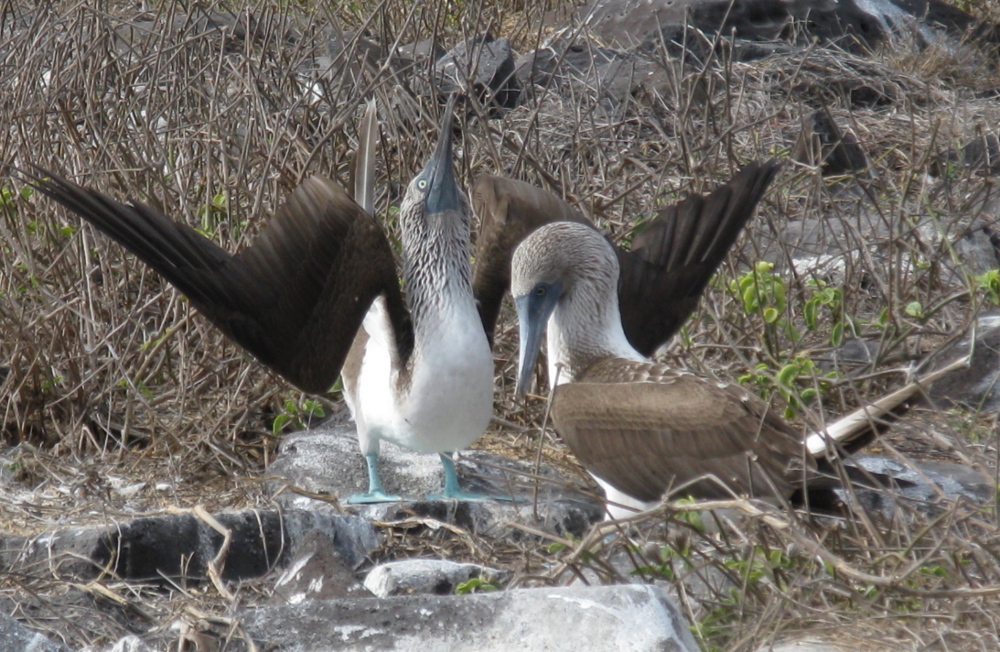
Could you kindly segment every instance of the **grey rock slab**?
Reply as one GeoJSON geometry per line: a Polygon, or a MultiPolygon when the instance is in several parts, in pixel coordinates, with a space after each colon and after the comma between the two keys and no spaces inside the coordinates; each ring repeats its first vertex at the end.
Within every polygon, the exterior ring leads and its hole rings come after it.
{"type": "Polygon", "coordinates": [[[372,569],[365,578],[364,585],[371,593],[380,598],[402,595],[427,594],[432,595],[452,595],[459,585],[473,578],[480,578],[492,584],[502,582],[508,576],[509,572],[473,564],[460,563],[437,559],[412,559],[381,564],[372,569]]]}
{"type": "Polygon", "coordinates": [[[29,629],[16,620],[0,612],[0,649],[4,652],[68,652],[68,648],[51,640],[42,634],[29,629]]]}
{"type": "MultiPolygon", "coordinates": [[[[14,537],[3,539],[0,548],[0,572],[45,573],[80,579],[96,577],[99,573],[110,572],[124,579],[156,579],[162,576],[201,578],[206,577],[208,563],[214,559],[224,540],[223,535],[191,513],[142,517],[106,528],[78,528],[30,538],[14,537]]],[[[356,568],[378,544],[377,535],[370,523],[360,518],[313,511],[248,510],[216,514],[214,518],[231,533],[230,547],[221,567],[222,579],[235,580],[261,576],[286,563],[308,533],[318,530],[327,532],[337,553],[351,569],[356,568]]]]}
{"type": "Polygon", "coordinates": [[[929,395],[931,402],[940,405],[960,405],[978,411],[992,413],[1000,411],[1000,314],[981,315],[977,320],[974,345],[971,334],[959,340],[940,354],[941,368],[973,352],[968,368],[955,370],[932,384],[929,395]]]}
{"type": "MultiPolygon", "coordinates": [[[[420,497],[440,490],[443,480],[442,468],[437,455],[416,452],[383,442],[380,463],[383,483],[388,492],[402,495],[404,501],[369,505],[341,505],[368,520],[397,521],[414,516],[430,518],[454,524],[482,536],[518,538],[524,534],[510,523],[530,525],[549,532],[579,536],[594,522],[604,517],[600,504],[570,488],[554,469],[543,466],[539,473],[544,480],[538,485],[537,508],[533,505],[535,486],[529,476],[535,473],[534,465],[480,451],[463,451],[457,459],[456,466],[464,489],[485,495],[517,497],[519,502],[496,500],[472,501],[431,501],[420,497]]],[[[367,489],[367,473],[353,426],[336,426],[293,434],[283,440],[276,458],[268,470],[272,490],[281,493],[276,500],[290,508],[307,509],[317,501],[288,489],[295,486],[310,494],[328,494],[342,499],[367,489]]]]}
{"type": "MultiPolygon", "coordinates": [[[[596,42],[582,37],[570,43],[557,40],[547,46],[522,55],[516,62],[517,77],[522,87],[527,89],[555,87],[568,99],[579,99],[593,93],[601,103],[607,103],[607,108],[616,108],[623,102],[630,100],[634,91],[653,78],[656,72],[661,72],[653,61],[636,52],[626,52],[603,47],[596,42]]],[[[668,89],[660,88],[661,92],[668,93],[668,89]]]]}
{"type": "Polygon", "coordinates": [[[273,646],[285,652],[316,652],[329,650],[390,652],[399,651],[443,652],[470,648],[482,652],[506,652],[516,649],[576,652],[599,649],[603,652],[697,652],[697,646],[682,615],[666,593],[654,586],[629,585],[625,586],[526,589],[459,596],[411,596],[382,599],[356,599],[309,602],[297,606],[264,607],[237,614],[246,632],[262,647],[273,646]]]}

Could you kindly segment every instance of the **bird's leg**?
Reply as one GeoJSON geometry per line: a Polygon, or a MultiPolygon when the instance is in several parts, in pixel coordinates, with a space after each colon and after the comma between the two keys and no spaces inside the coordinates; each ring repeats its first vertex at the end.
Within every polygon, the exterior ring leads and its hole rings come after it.
{"type": "Polygon", "coordinates": [[[441,492],[424,496],[429,500],[464,500],[468,501],[483,500],[491,500],[516,501],[512,496],[496,496],[467,492],[461,490],[455,468],[454,462],[450,453],[441,453],[440,457],[444,470],[444,486],[441,492]]]}
{"type": "Polygon", "coordinates": [[[378,468],[378,453],[367,453],[365,456],[369,479],[369,491],[365,494],[356,494],[349,497],[346,502],[349,504],[366,504],[401,501],[401,497],[387,494],[383,489],[378,468]]]}

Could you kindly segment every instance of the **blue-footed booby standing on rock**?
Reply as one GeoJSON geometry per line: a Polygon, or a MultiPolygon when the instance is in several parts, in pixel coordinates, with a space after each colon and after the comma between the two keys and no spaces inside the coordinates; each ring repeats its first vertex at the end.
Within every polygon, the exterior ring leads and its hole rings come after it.
{"type": "MultiPolygon", "coordinates": [[[[672,492],[704,498],[729,498],[733,493],[787,499],[811,482],[816,491],[829,491],[837,482],[817,473],[817,461],[801,436],[755,396],[740,387],[721,383],[650,360],[629,342],[619,308],[619,254],[596,230],[576,223],[562,222],[541,227],[519,245],[512,260],[512,287],[520,323],[519,393],[523,393],[530,381],[546,323],[550,382],[555,384],[550,412],[555,428],[575,455],[607,492],[609,502],[634,509],[647,509],[672,492]]],[[[752,213],[773,175],[773,169],[761,180],[761,170],[772,166],[749,166],[709,196],[691,198],[674,207],[678,214],[713,222],[719,212],[752,213]]],[[[611,516],[627,515],[628,509],[610,506],[611,516]]]]}
{"type": "Polygon", "coordinates": [[[396,500],[382,490],[377,462],[380,439],[416,450],[439,453],[446,472],[441,498],[476,498],[460,490],[450,454],[471,444],[486,430],[492,411],[494,378],[491,352],[472,294],[470,263],[470,214],[467,198],[456,183],[452,157],[452,102],[442,124],[436,150],[408,187],[398,213],[402,236],[404,301],[390,243],[376,221],[339,186],[319,176],[307,180],[292,193],[254,245],[232,256],[192,229],[135,200],[126,205],[39,168],[32,182],[37,189],[76,213],[127,248],[172,283],[226,335],[294,385],[309,393],[324,393],[333,386],[343,367],[347,392],[369,471],[369,492],[351,497],[352,503],[396,500]]]}

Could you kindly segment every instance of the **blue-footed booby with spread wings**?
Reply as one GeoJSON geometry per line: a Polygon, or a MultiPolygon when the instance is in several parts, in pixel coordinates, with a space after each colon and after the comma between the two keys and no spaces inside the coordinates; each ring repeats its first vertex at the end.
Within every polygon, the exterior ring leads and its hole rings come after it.
{"type": "Polygon", "coordinates": [[[198,310],[238,344],[297,387],[312,394],[328,392],[344,369],[344,384],[369,472],[369,492],[350,497],[351,503],[396,500],[382,489],[377,462],[380,439],[410,448],[440,454],[446,476],[441,498],[475,498],[460,490],[450,454],[471,444],[486,430],[493,408],[493,359],[472,292],[470,262],[470,212],[467,198],[456,182],[452,156],[452,106],[450,102],[435,150],[422,171],[409,183],[399,212],[403,257],[403,296],[390,243],[376,221],[337,184],[318,176],[305,181],[290,196],[252,246],[232,256],[194,230],[139,202],[122,203],[39,168],[32,182],[41,192],[73,211],[131,251],[184,293],[198,310]]]}

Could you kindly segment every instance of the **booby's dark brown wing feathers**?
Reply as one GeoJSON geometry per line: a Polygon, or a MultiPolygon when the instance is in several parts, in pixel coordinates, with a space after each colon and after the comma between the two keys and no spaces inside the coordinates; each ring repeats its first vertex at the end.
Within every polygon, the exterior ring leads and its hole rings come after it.
{"type": "MultiPolygon", "coordinates": [[[[751,216],[779,167],[778,162],[750,163],[728,182],[706,196],[691,197],[660,212],[643,232],[635,236],[631,252],[617,247],[620,268],[619,301],[624,330],[629,341],[643,355],[651,355],[676,332],[695,308],[702,291],[751,216]]],[[[482,224],[476,246],[476,266],[473,286],[484,325],[491,340],[503,296],[510,283],[510,262],[513,252],[526,237],[546,223],[568,221],[590,224],[588,220],[554,194],[519,181],[484,175],[477,180],[473,193],[473,204],[482,224]]]]}
{"type": "Polygon", "coordinates": [[[408,357],[413,345],[412,329],[399,288],[392,251],[382,229],[339,186],[321,177],[312,177],[295,190],[252,246],[232,256],[185,224],[177,223],[153,208],[137,202],[123,204],[99,192],[87,189],[40,168],[32,183],[46,195],[76,213],[131,251],[184,293],[201,312],[233,340],[299,388],[311,393],[323,393],[333,386],[353,340],[374,297],[385,294],[401,358],[408,357]]]}
{"type": "Polygon", "coordinates": [[[492,345],[494,330],[504,294],[510,286],[511,258],[518,244],[537,228],[554,221],[569,221],[590,224],[586,218],[554,194],[517,180],[482,174],[476,181],[472,193],[472,202],[475,213],[481,221],[475,247],[475,267],[473,290],[486,333],[492,345]]]}
{"type": "MultiPolygon", "coordinates": [[[[808,467],[810,476],[815,464],[798,435],[758,399],[738,387],[721,385],[690,373],[678,371],[660,364],[610,357],[595,363],[573,382],[559,385],[554,392],[551,410],[554,426],[580,461],[593,474],[627,494],[644,501],[657,501],[666,492],[704,476],[713,476],[735,492],[759,496],[789,496],[804,483],[803,469],[808,467]]],[[[718,481],[700,480],[681,491],[702,498],[727,498],[731,496],[718,481]]]]}
{"type": "Polygon", "coordinates": [[[643,355],[650,356],[675,333],[694,310],[705,287],[748,221],[779,168],[777,161],[748,164],[728,182],[706,195],[693,196],[661,211],[644,230],[635,237],[630,251],[618,250],[620,271],[619,300],[623,326],[630,343],[643,355]]]}

